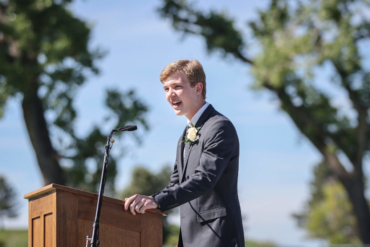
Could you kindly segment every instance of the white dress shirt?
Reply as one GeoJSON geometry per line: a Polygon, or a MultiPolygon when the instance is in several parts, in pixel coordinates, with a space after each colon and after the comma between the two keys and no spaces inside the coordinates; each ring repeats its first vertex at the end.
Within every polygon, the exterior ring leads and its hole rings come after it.
{"type": "Polygon", "coordinates": [[[187,119],[187,123],[190,127],[192,125],[189,125],[190,122],[195,126],[198,120],[202,114],[210,104],[207,101],[198,111],[192,118],[189,122],[189,119],[187,119]]]}

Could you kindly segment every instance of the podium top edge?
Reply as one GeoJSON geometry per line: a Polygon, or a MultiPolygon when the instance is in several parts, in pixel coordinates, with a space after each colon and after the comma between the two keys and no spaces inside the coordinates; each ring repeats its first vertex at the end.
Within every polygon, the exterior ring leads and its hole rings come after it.
{"type": "MultiPolygon", "coordinates": [[[[36,197],[46,194],[54,190],[59,190],[81,195],[93,198],[98,198],[98,194],[93,193],[61,185],[52,183],[37,190],[31,192],[24,195],[24,199],[28,199],[29,200],[36,197]]],[[[124,201],[117,199],[105,196],[103,196],[103,201],[105,201],[119,204],[123,204],[125,202],[124,201]]],[[[161,210],[157,209],[151,209],[147,211],[149,212],[159,214],[166,216],[168,212],[162,212],[161,210]]]]}
{"type": "Polygon", "coordinates": [[[53,190],[55,190],[60,187],[66,187],[64,186],[63,186],[55,184],[50,184],[48,185],[43,187],[37,190],[31,192],[24,195],[24,199],[32,199],[34,197],[42,195],[47,193],[53,190]]]}

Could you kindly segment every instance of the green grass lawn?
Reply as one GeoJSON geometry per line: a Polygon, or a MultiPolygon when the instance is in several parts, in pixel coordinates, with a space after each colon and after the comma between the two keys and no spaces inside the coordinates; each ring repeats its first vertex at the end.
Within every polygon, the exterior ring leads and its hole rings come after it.
{"type": "MultiPolygon", "coordinates": [[[[0,247],[28,247],[28,230],[18,230],[12,229],[14,230],[0,230],[0,247]]],[[[270,242],[259,242],[250,240],[246,240],[246,246],[267,247],[272,247],[277,246],[270,242]]],[[[168,240],[166,244],[169,244],[166,246],[173,246],[177,244],[178,236],[172,235],[168,240]],[[170,238],[172,237],[173,239],[170,238]]]]}
{"type": "Polygon", "coordinates": [[[28,245],[28,230],[16,230],[12,229],[14,230],[0,230],[0,247],[27,247],[28,245]]]}

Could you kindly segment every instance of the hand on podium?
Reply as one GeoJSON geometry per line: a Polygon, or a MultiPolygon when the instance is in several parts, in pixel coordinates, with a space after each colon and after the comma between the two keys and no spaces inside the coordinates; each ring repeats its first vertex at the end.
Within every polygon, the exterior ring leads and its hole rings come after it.
{"type": "Polygon", "coordinates": [[[130,209],[130,211],[133,215],[137,215],[135,214],[138,213],[144,214],[147,209],[154,209],[158,208],[158,204],[154,199],[152,196],[138,195],[137,194],[125,199],[124,208],[126,210],[130,209]]]}

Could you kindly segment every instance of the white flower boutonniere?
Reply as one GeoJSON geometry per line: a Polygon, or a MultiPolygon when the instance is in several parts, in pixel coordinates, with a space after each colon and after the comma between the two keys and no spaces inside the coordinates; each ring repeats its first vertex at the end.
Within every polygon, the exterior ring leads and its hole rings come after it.
{"type": "Polygon", "coordinates": [[[187,133],[186,137],[185,135],[185,140],[182,141],[186,144],[187,143],[190,145],[187,147],[191,148],[189,147],[194,144],[199,138],[199,136],[198,131],[199,131],[201,127],[195,128],[196,127],[192,124],[190,125],[193,127],[188,128],[187,133]]]}

